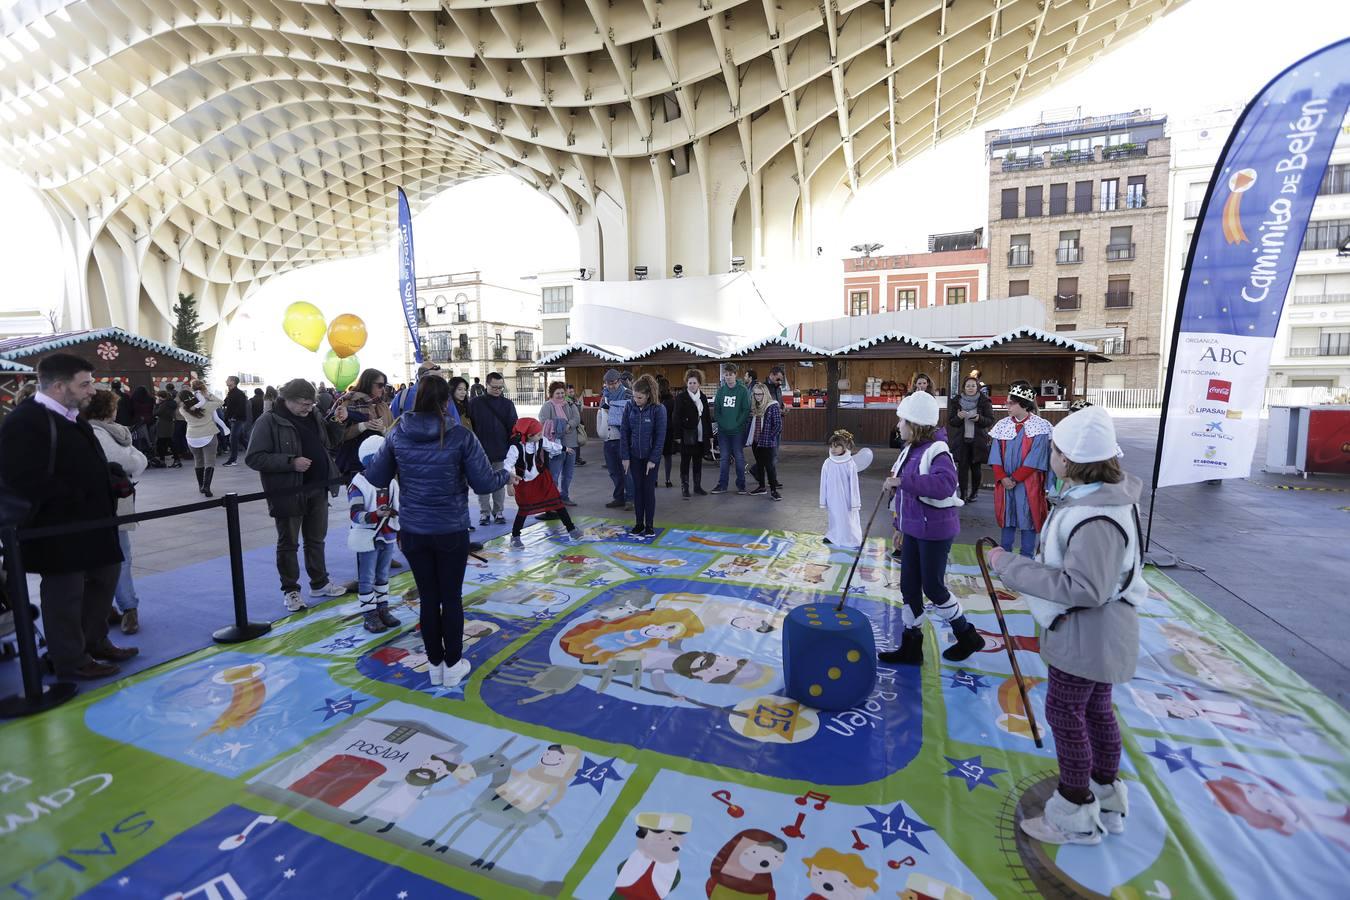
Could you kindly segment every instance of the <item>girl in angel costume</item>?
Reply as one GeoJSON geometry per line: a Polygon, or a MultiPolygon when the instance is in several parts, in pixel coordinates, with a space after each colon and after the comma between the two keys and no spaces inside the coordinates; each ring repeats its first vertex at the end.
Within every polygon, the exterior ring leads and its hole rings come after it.
{"type": "Polygon", "coordinates": [[[862,544],[862,529],[860,519],[861,502],[858,476],[872,461],[872,451],[866,448],[856,453],[852,434],[845,430],[837,430],[830,438],[828,459],[822,464],[819,505],[827,511],[828,523],[824,543],[849,548],[856,548],[862,544]]]}

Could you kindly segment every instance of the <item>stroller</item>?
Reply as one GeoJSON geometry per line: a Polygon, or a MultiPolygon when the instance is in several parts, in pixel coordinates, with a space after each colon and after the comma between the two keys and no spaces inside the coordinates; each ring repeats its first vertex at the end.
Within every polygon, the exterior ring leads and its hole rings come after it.
{"type": "Polygon", "coordinates": [[[166,464],[157,456],[154,439],[151,434],[150,426],[143,422],[137,424],[131,429],[132,445],[146,456],[149,468],[163,468],[166,464]]]}
{"type": "MultiPolygon", "coordinates": [[[[19,652],[13,610],[9,597],[7,578],[4,568],[0,565],[0,661],[6,661],[17,658],[19,652]]],[[[38,648],[43,649],[46,645],[45,638],[37,624],[39,613],[37,606],[30,604],[38,648]]]]}

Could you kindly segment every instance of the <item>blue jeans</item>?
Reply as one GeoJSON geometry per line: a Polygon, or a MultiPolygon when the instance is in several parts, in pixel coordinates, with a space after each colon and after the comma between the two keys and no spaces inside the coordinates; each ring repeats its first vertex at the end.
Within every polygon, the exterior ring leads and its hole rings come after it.
{"type": "Polygon", "coordinates": [[[130,531],[118,529],[118,538],[123,557],[114,594],[116,607],[123,612],[138,608],[139,600],[136,594],[132,574],[132,557],[130,537],[130,531]]]}
{"type": "MultiPolygon", "coordinates": [[[[1037,532],[1033,530],[1020,530],[1021,540],[1021,555],[1030,558],[1034,558],[1037,539],[1037,532]]],[[[1014,539],[1019,530],[1013,527],[1004,527],[1001,531],[1001,537],[1000,546],[1005,550],[1011,552],[1013,548],[1014,539]]]]}
{"type": "Polygon", "coordinates": [[[370,595],[376,586],[387,587],[389,579],[389,572],[395,544],[377,539],[375,543],[375,549],[357,553],[358,595],[370,595]]]}
{"type": "Polygon", "coordinates": [[[634,492],[633,499],[635,510],[635,523],[640,526],[652,527],[654,518],[656,489],[659,470],[659,465],[647,471],[649,461],[645,459],[635,459],[630,462],[634,476],[634,492]]]}
{"type": "Polygon", "coordinates": [[[742,429],[731,433],[725,429],[720,429],[717,436],[719,445],[720,465],[717,487],[724,490],[728,487],[728,468],[734,460],[736,485],[739,491],[746,488],[744,451],[745,433],[742,429]]]}
{"type": "Polygon", "coordinates": [[[633,495],[633,485],[631,476],[625,475],[622,463],[619,439],[604,441],[604,452],[608,474],[614,486],[612,500],[629,502],[633,495]]]}
{"type": "Polygon", "coordinates": [[[570,485],[573,479],[576,455],[565,452],[549,459],[549,470],[559,491],[561,498],[565,501],[570,501],[570,485]]]}
{"type": "Polygon", "coordinates": [[[230,419],[227,424],[230,429],[229,442],[229,462],[236,462],[241,446],[247,448],[246,419],[230,419]]]}
{"type": "Polygon", "coordinates": [[[924,612],[924,594],[937,606],[945,605],[951,596],[945,584],[945,575],[953,540],[924,540],[906,534],[902,546],[900,581],[903,601],[916,618],[924,612]]]}
{"type": "Polygon", "coordinates": [[[462,590],[469,549],[468,530],[438,534],[402,533],[403,551],[412,571],[420,596],[420,624],[425,650],[430,664],[454,665],[461,659],[464,621],[462,602],[462,590]]]}

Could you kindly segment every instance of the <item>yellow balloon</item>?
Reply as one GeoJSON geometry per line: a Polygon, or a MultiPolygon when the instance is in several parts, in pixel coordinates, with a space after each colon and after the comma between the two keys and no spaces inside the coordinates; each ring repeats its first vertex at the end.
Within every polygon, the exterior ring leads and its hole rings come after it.
{"type": "Polygon", "coordinates": [[[291,304],[287,307],[283,320],[283,330],[289,338],[310,351],[317,351],[326,332],[326,324],[322,312],[311,303],[299,301],[291,304]]]}
{"type": "Polygon", "coordinates": [[[347,358],[357,353],[365,344],[367,340],[366,326],[361,318],[353,314],[341,314],[332,321],[327,331],[330,348],[340,358],[347,358]]]}

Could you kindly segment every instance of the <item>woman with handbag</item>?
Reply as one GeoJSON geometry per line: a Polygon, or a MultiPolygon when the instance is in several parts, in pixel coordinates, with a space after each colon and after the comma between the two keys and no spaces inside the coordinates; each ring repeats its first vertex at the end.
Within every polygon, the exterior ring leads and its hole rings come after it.
{"type": "Polygon", "coordinates": [[[955,460],[959,478],[959,494],[967,504],[976,500],[981,486],[982,466],[988,460],[991,444],[990,429],[995,422],[991,400],[981,391],[978,378],[971,374],[964,379],[961,393],[951,398],[948,405],[949,443],[955,460]]]}
{"type": "Polygon", "coordinates": [[[549,455],[548,468],[565,506],[577,506],[570,498],[570,486],[574,476],[575,458],[578,447],[578,432],[581,426],[580,410],[566,398],[566,385],[556,380],[549,385],[549,397],[540,408],[538,419],[543,427],[543,438],[561,445],[563,452],[549,455]]]}
{"type": "Polygon", "coordinates": [[[688,369],[685,374],[685,390],[680,391],[673,401],[674,413],[670,429],[678,443],[681,461],[682,497],[687,501],[690,497],[690,470],[693,469],[693,493],[704,496],[707,492],[701,487],[701,474],[704,455],[713,434],[711,403],[702,391],[703,373],[696,369],[688,369]]]}

